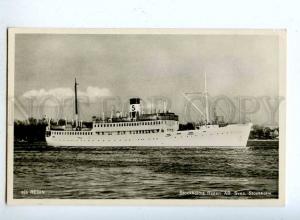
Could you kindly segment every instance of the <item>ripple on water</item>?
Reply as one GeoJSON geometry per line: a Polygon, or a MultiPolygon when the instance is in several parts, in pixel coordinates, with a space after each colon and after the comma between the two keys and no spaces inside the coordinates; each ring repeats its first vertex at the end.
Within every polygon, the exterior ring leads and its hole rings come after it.
{"type": "Polygon", "coordinates": [[[231,148],[227,149],[213,148],[188,148],[128,147],[112,148],[108,147],[100,148],[49,148],[42,144],[38,146],[21,146],[15,148],[14,157],[14,198],[46,198],[79,199],[117,199],[128,198],[135,199],[139,198],[158,199],[184,199],[188,198],[195,199],[207,199],[256,198],[258,197],[246,196],[242,197],[218,195],[214,196],[208,195],[180,195],[180,191],[221,191],[268,191],[272,194],[260,198],[278,198],[278,147],[260,147],[258,142],[249,148],[231,148]],[[31,189],[43,190],[45,193],[41,195],[24,194],[20,192],[31,189]]]}

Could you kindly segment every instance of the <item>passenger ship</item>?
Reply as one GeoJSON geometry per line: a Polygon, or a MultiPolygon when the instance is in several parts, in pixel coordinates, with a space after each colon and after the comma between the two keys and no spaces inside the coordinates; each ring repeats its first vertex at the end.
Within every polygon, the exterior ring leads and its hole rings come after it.
{"type": "MultiPolygon", "coordinates": [[[[141,113],[141,109],[140,98],[130,98],[130,103],[129,116],[124,117],[119,114],[106,120],[94,121],[91,129],[83,128],[82,123],[78,120],[77,83],[75,78],[75,115],[76,117],[74,126],[68,126],[58,129],[53,126],[49,122],[46,128],[46,140],[48,145],[56,147],[65,146],[98,147],[111,146],[115,147],[138,146],[184,147],[246,147],[247,141],[250,133],[251,123],[245,124],[216,124],[206,123],[200,126],[196,126],[194,130],[179,130],[179,120],[176,114],[166,111],[159,113],[155,113],[145,114],[141,113]]],[[[208,109],[206,112],[208,121],[208,109]]]]}

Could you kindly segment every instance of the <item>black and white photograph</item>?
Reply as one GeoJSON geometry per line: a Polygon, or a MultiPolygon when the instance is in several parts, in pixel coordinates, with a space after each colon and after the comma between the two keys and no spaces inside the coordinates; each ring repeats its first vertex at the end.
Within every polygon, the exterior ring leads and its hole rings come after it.
{"type": "Polygon", "coordinates": [[[7,199],[10,204],[181,204],[221,204],[244,205],[251,204],[284,205],[285,197],[285,120],[286,30],[194,29],[69,29],[9,28],[8,39],[7,153],[7,199]]]}

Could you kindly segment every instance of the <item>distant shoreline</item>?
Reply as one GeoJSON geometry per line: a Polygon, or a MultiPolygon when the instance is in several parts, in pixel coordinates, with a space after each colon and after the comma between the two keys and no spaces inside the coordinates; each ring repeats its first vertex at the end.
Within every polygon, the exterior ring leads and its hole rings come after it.
{"type": "Polygon", "coordinates": [[[249,141],[258,142],[279,142],[279,139],[248,139],[248,143],[249,141]]]}

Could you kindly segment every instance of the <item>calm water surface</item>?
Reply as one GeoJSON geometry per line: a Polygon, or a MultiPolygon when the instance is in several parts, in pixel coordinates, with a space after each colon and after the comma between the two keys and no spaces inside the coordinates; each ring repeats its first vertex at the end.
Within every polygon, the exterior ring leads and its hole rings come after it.
{"type": "Polygon", "coordinates": [[[171,147],[167,148],[151,147],[126,147],[114,148],[110,147],[98,148],[55,148],[47,147],[45,143],[25,144],[16,144],[14,152],[14,198],[91,199],[124,199],[128,198],[135,199],[139,198],[144,199],[219,199],[253,198],[257,199],[278,197],[278,142],[249,142],[247,148],[228,148],[224,149],[216,148],[185,148],[171,147]],[[252,192],[257,193],[252,196],[252,192]]]}

